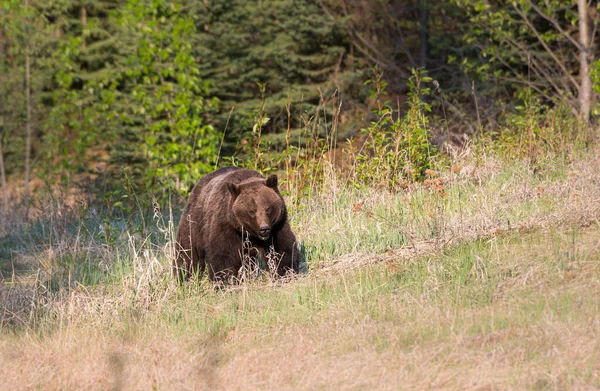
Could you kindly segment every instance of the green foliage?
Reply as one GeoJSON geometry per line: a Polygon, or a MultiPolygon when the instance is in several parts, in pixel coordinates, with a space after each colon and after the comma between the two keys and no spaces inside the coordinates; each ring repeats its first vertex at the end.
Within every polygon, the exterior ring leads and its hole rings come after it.
{"type": "Polygon", "coordinates": [[[214,82],[211,92],[220,100],[219,123],[224,124],[229,118],[228,135],[229,143],[237,143],[242,133],[248,142],[253,136],[251,131],[256,121],[256,112],[261,111],[271,120],[262,128],[265,133],[282,133],[288,126],[287,104],[291,104],[291,129],[302,129],[306,120],[322,109],[319,105],[321,97],[339,87],[344,95],[347,86],[356,82],[358,77],[351,69],[341,69],[341,62],[349,50],[349,45],[343,25],[340,21],[325,14],[317,2],[310,0],[288,0],[273,2],[264,2],[236,0],[227,2],[211,0],[191,4],[197,19],[198,32],[195,50],[202,59],[201,70],[203,78],[214,82]],[[234,110],[230,119],[229,114],[233,106],[234,110]],[[260,91],[264,87],[264,97],[260,91]]]}
{"type": "Polygon", "coordinates": [[[588,135],[588,128],[572,114],[571,108],[565,104],[558,104],[553,107],[542,104],[540,97],[529,90],[524,90],[519,93],[519,98],[523,103],[516,106],[516,111],[505,116],[502,126],[492,134],[493,140],[491,144],[493,149],[499,152],[501,156],[512,159],[517,158],[528,157],[531,163],[537,164],[547,158],[554,159],[558,156],[568,158],[574,151],[585,147],[588,135]]]}
{"type": "MultiPolygon", "coordinates": [[[[494,116],[481,115],[504,127],[494,138],[508,153],[529,151],[530,140],[540,147],[555,150],[572,136],[580,140],[580,126],[569,117],[578,78],[574,45],[577,18],[574,1],[560,2],[455,0],[440,5],[419,0],[375,2],[366,8],[359,0],[287,0],[276,2],[161,0],[79,0],[23,1],[7,0],[0,4],[0,139],[10,183],[19,183],[24,167],[25,128],[25,58],[31,59],[32,171],[56,191],[58,184],[68,189],[89,180],[91,192],[115,194],[111,202],[119,202],[128,180],[150,195],[185,194],[201,175],[226,161],[264,171],[285,169],[285,187],[300,194],[323,181],[330,165],[341,164],[355,183],[395,189],[409,181],[422,179],[436,157],[428,134],[438,129],[434,119],[443,110],[445,125],[472,128],[474,79],[481,97],[474,110],[499,109],[494,116]],[[449,91],[440,104],[428,96],[428,74],[407,72],[406,67],[422,64],[449,91]],[[373,63],[387,72],[365,87],[362,82],[373,63]],[[546,127],[552,112],[572,133],[554,124],[546,127]],[[352,140],[346,156],[335,148],[345,139],[352,140]],[[537,97],[523,95],[523,86],[536,93],[537,97]],[[373,97],[368,96],[368,85],[376,85],[373,97]],[[466,31],[460,46],[456,41],[466,31]],[[395,102],[408,102],[397,108],[395,102]]],[[[598,84],[598,62],[593,67],[598,84]]]]}
{"type": "MultiPolygon", "coordinates": [[[[461,66],[466,73],[486,83],[489,93],[504,96],[512,94],[524,86],[534,91],[547,102],[557,102],[577,96],[579,87],[575,78],[579,69],[578,62],[579,45],[577,41],[576,30],[570,27],[577,24],[577,10],[574,0],[564,1],[555,0],[542,2],[529,0],[516,1],[453,0],[469,17],[469,29],[463,37],[464,43],[475,50],[471,55],[462,58],[461,66]]],[[[457,57],[453,56],[448,59],[455,62],[457,57]]],[[[577,104],[572,99],[569,104],[577,104]]]]}
{"type": "MultiPolygon", "coordinates": [[[[600,93],[600,59],[599,59],[595,61],[594,61],[591,66],[591,76],[593,85],[593,89],[596,94],[600,93]]],[[[593,109],[593,115],[596,116],[600,114],[600,104],[596,101],[596,105],[593,109]]]]}
{"type": "Polygon", "coordinates": [[[79,67],[82,54],[82,37],[71,37],[61,42],[55,54],[56,64],[53,76],[56,86],[52,94],[52,104],[44,125],[47,131],[43,139],[43,173],[47,182],[51,182],[57,176],[63,186],[70,187],[73,173],[90,171],[88,167],[93,166],[93,152],[100,152],[115,139],[114,127],[117,119],[112,111],[115,97],[116,81],[82,80],[79,74],[79,67]],[[80,88],[73,87],[81,84],[80,88]]]}
{"type": "MultiPolygon", "coordinates": [[[[26,5],[24,1],[8,0],[0,3],[0,35],[2,39],[0,45],[2,52],[0,56],[0,113],[6,146],[2,151],[7,154],[6,159],[7,173],[22,171],[24,167],[26,105],[25,100],[25,63],[28,56],[31,70],[29,82],[31,94],[31,108],[34,118],[34,130],[41,121],[35,117],[43,119],[43,115],[37,116],[38,112],[44,112],[42,105],[47,95],[49,69],[54,66],[51,55],[56,46],[57,38],[52,34],[53,26],[48,22],[49,18],[55,17],[64,11],[64,1],[53,2],[44,6],[33,0],[26,5]]],[[[34,139],[32,147],[34,154],[39,147],[39,139],[34,139]]]]}
{"type": "Polygon", "coordinates": [[[119,24],[133,49],[126,59],[126,67],[121,76],[123,85],[129,90],[126,111],[122,117],[124,125],[132,128],[140,145],[134,146],[148,164],[143,169],[144,184],[149,188],[185,192],[196,182],[200,175],[211,170],[216,160],[217,144],[214,128],[206,123],[204,116],[208,102],[205,97],[208,85],[202,81],[197,63],[192,54],[192,38],[195,28],[192,18],[184,13],[181,4],[163,0],[129,0],[119,19],[119,24]]]}
{"type": "Polygon", "coordinates": [[[424,70],[411,69],[412,75],[409,81],[410,91],[408,105],[408,111],[404,117],[400,116],[399,109],[393,109],[389,101],[381,102],[386,85],[381,73],[376,71],[375,75],[373,97],[377,100],[376,121],[372,121],[369,127],[360,130],[365,143],[354,153],[356,160],[356,181],[369,186],[384,186],[391,189],[396,189],[405,184],[407,180],[419,180],[425,177],[426,170],[431,169],[436,148],[431,143],[428,131],[428,120],[425,114],[431,107],[423,101],[423,97],[429,95],[430,89],[424,85],[432,80],[424,70]]]}
{"type": "Polygon", "coordinates": [[[120,173],[120,166],[132,166],[136,182],[149,188],[154,185],[161,190],[186,192],[200,175],[213,167],[216,156],[216,145],[213,128],[205,121],[207,83],[200,79],[198,64],[192,53],[192,44],[195,28],[192,18],[180,4],[167,1],[132,1],[125,4],[117,1],[89,1],[84,3],[65,0],[45,4],[35,2],[27,9],[19,2],[5,2],[0,17],[4,22],[1,32],[9,38],[5,47],[11,55],[1,62],[2,78],[9,81],[1,95],[10,105],[1,104],[4,132],[8,123],[18,130],[10,132],[5,150],[9,171],[15,167],[12,156],[22,160],[23,93],[15,79],[23,77],[24,54],[27,49],[32,57],[32,95],[34,103],[34,154],[40,157],[36,171],[51,186],[58,181],[68,188],[83,177],[73,175],[79,173],[95,176],[98,163],[115,173],[120,173]]]}

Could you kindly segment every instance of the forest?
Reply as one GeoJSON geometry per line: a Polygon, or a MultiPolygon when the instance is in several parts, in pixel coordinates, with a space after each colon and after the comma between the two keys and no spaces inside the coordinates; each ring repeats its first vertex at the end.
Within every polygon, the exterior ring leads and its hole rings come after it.
{"type": "Polygon", "coordinates": [[[600,388],[600,112],[599,3],[591,0],[0,0],[0,389],[514,389],[551,390],[600,388]],[[201,274],[181,284],[172,274],[178,223],[193,186],[207,173],[226,166],[249,168],[268,176],[276,173],[299,253],[300,269],[283,277],[274,275],[259,260],[231,285],[221,287],[201,274]]]}
{"type": "Polygon", "coordinates": [[[247,165],[261,160],[261,168],[280,169],[284,166],[274,155],[291,145],[304,149],[316,140],[364,143],[381,113],[379,102],[386,102],[391,116],[401,119],[408,111],[411,93],[416,93],[429,122],[422,141],[436,147],[447,145],[459,146],[479,132],[499,135],[528,102],[543,110],[560,108],[588,121],[593,117],[599,65],[594,58],[597,11],[594,4],[571,1],[514,2],[466,1],[286,1],[264,2],[230,1],[11,1],[5,0],[1,6],[0,109],[0,157],[4,211],[14,204],[26,205],[36,193],[86,186],[94,195],[117,186],[126,171],[139,187],[157,195],[169,192],[185,194],[200,176],[223,164],[247,165]]]}

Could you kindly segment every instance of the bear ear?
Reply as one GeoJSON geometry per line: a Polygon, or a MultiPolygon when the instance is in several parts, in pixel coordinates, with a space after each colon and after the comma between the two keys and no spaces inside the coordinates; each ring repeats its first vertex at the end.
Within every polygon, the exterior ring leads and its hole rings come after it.
{"type": "Polygon", "coordinates": [[[269,188],[277,189],[278,182],[278,178],[276,174],[271,174],[266,180],[266,186],[271,187],[269,188]]]}
{"type": "Polygon", "coordinates": [[[234,198],[238,196],[240,191],[238,186],[232,183],[227,183],[227,188],[234,198]]]}

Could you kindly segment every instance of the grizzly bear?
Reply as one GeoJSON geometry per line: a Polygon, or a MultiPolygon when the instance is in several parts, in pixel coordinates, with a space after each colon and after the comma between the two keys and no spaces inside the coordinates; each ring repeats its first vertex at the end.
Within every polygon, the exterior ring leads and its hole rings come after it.
{"type": "Polygon", "coordinates": [[[200,179],[192,191],[184,210],[178,227],[175,259],[173,264],[174,272],[181,281],[195,274],[201,276],[207,268],[209,278],[214,281],[227,282],[237,277],[245,259],[276,259],[267,265],[270,272],[283,275],[290,271],[298,272],[299,258],[297,243],[288,221],[286,205],[278,187],[278,178],[274,174],[266,178],[256,171],[234,167],[225,167],[206,175],[200,179]]]}

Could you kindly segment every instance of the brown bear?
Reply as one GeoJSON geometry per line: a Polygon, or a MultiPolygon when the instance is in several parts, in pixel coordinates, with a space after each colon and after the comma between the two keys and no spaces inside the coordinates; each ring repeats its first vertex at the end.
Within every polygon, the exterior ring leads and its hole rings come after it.
{"type": "Polygon", "coordinates": [[[269,271],[282,276],[289,271],[298,272],[299,254],[295,236],[290,227],[287,217],[287,209],[283,198],[278,189],[278,180],[276,175],[271,175],[267,179],[256,171],[234,167],[225,167],[202,177],[192,191],[184,210],[178,227],[174,271],[181,281],[195,274],[202,275],[207,268],[210,280],[226,282],[237,276],[244,261],[250,253],[252,259],[263,258],[276,259],[276,262],[268,262],[269,271]]]}

